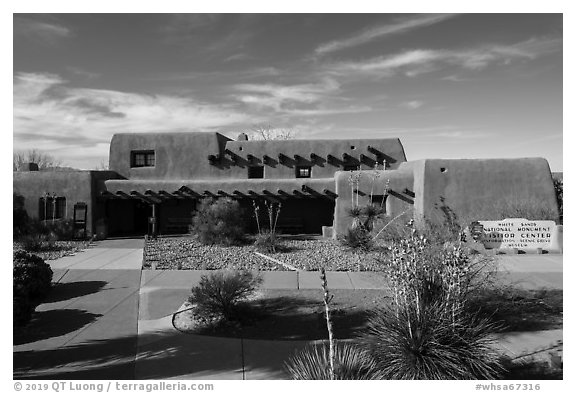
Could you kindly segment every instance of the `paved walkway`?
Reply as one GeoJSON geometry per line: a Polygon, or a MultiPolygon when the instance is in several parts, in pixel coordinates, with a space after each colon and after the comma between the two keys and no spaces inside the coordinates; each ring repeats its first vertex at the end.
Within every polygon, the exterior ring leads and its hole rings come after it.
{"type": "MultiPolygon", "coordinates": [[[[191,289],[207,271],[140,271],[142,256],[142,240],[129,239],[100,241],[97,246],[73,256],[50,262],[55,272],[54,279],[57,284],[46,301],[38,307],[35,319],[26,329],[26,334],[14,334],[14,378],[53,379],[280,379],[289,377],[283,369],[284,362],[294,351],[309,343],[301,341],[246,340],[190,335],[176,331],[171,324],[172,315],[182,304],[191,289]]],[[[562,255],[507,255],[500,258],[501,281],[529,288],[549,287],[562,289],[562,255]]],[[[263,289],[320,289],[319,272],[263,272],[263,289]]],[[[327,272],[330,289],[386,289],[387,285],[383,274],[362,272],[327,272]]],[[[562,338],[562,330],[549,333],[526,333],[509,335],[501,340],[501,349],[512,355],[552,345],[562,338]]]]}
{"type": "Polygon", "coordinates": [[[69,269],[110,270],[141,269],[143,254],[143,245],[144,243],[142,239],[122,239],[120,240],[106,240],[98,242],[96,246],[82,251],[74,255],[61,258],[60,259],[48,262],[53,269],[69,269]]]}
{"type": "Polygon", "coordinates": [[[101,241],[94,247],[74,255],[50,262],[53,268],[55,286],[45,301],[37,307],[34,319],[22,335],[15,332],[13,354],[15,379],[135,379],[134,360],[136,356],[139,292],[141,277],[142,240],[116,241],[101,241]]]}

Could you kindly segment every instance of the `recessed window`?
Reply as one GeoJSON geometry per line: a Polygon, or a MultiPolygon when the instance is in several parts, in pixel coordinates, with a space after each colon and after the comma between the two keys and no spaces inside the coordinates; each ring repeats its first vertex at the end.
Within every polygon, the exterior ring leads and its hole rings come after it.
{"type": "Polygon", "coordinates": [[[311,167],[309,166],[300,166],[296,167],[296,177],[299,178],[310,178],[311,176],[311,167]]]}
{"type": "Polygon", "coordinates": [[[39,217],[40,221],[45,220],[60,219],[65,217],[66,207],[66,197],[43,197],[39,199],[39,217]]]}
{"type": "Polygon", "coordinates": [[[151,167],[155,166],[155,152],[152,150],[145,151],[131,151],[131,167],[151,167]]]}
{"type": "Polygon", "coordinates": [[[356,165],[344,165],[343,168],[344,171],[354,171],[359,170],[358,166],[356,165]]]}
{"type": "Polygon", "coordinates": [[[263,178],[264,176],[264,167],[262,166],[251,166],[249,167],[248,168],[248,178],[254,179],[255,178],[263,178]]]}

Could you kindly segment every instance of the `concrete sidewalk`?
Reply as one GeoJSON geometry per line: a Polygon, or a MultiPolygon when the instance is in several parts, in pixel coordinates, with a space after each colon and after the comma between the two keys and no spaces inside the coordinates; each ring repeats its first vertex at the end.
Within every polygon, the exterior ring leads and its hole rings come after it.
{"type": "Polygon", "coordinates": [[[97,241],[96,246],[73,255],[49,262],[54,271],[53,281],[55,285],[47,298],[37,307],[32,322],[23,329],[14,333],[13,360],[13,375],[15,379],[134,379],[137,342],[138,310],[143,241],[139,239],[97,241]]]}
{"type": "Polygon", "coordinates": [[[47,261],[53,269],[88,269],[90,270],[99,269],[115,270],[134,269],[140,270],[142,265],[144,239],[120,239],[118,240],[108,240],[98,241],[95,246],[79,252],[74,255],[64,257],[57,260],[47,261]]]}

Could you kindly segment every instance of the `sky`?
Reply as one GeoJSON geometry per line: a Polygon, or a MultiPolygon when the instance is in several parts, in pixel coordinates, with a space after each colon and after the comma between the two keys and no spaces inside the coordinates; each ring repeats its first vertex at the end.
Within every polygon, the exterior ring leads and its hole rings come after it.
{"type": "Polygon", "coordinates": [[[107,162],[110,139],[114,133],[129,132],[215,131],[234,138],[241,132],[260,126],[292,130],[299,139],[401,138],[408,161],[429,158],[490,158],[545,157],[553,171],[562,171],[563,14],[370,14],[13,14],[13,150],[22,151],[35,148],[57,157],[64,165],[91,170],[107,162]]]}

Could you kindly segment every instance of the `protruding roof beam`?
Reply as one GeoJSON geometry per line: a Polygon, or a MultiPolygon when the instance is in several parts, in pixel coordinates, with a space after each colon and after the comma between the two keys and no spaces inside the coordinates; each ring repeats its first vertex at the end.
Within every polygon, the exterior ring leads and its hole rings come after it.
{"type": "Polygon", "coordinates": [[[323,192],[323,193],[332,198],[337,198],[338,196],[339,195],[334,192],[328,189],[324,189],[323,192]]]}
{"type": "Polygon", "coordinates": [[[305,184],[301,186],[301,191],[317,197],[322,196],[322,194],[321,194],[309,186],[305,184]]]}
{"type": "Polygon", "coordinates": [[[101,197],[105,198],[114,199],[118,197],[114,194],[108,191],[102,191],[100,194],[101,197]]]}
{"type": "Polygon", "coordinates": [[[286,198],[294,196],[285,191],[281,189],[278,189],[277,192],[281,197],[285,197],[286,198]]]}
{"type": "Polygon", "coordinates": [[[306,196],[306,195],[302,193],[302,192],[298,190],[294,190],[293,193],[295,196],[301,198],[305,198],[306,196]]]}
{"type": "Polygon", "coordinates": [[[260,195],[252,190],[249,190],[248,193],[251,197],[255,198],[259,198],[260,196],[260,195]]]}
{"type": "Polygon", "coordinates": [[[248,196],[244,193],[237,190],[235,190],[233,191],[233,195],[234,195],[238,197],[246,197],[248,196]]]}
{"type": "Polygon", "coordinates": [[[182,193],[190,196],[196,198],[200,198],[201,196],[200,194],[194,191],[188,187],[186,186],[182,186],[178,191],[182,192],[182,193]]]}
{"type": "Polygon", "coordinates": [[[133,199],[128,194],[123,191],[116,191],[116,195],[123,199],[133,199]]]}
{"type": "Polygon", "coordinates": [[[138,198],[147,203],[152,204],[160,203],[161,201],[156,200],[152,198],[146,196],[137,191],[131,191],[130,194],[132,196],[138,198]]]}

